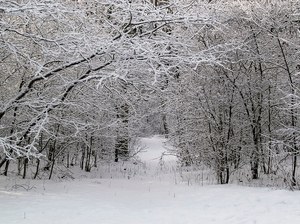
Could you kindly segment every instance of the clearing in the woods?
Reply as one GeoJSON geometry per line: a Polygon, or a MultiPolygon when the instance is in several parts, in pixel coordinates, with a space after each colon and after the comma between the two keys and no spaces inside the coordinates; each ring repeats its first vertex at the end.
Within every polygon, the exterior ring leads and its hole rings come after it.
{"type": "Polygon", "coordinates": [[[188,184],[177,179],[175,157],[170,155],[161,156],[166,150],[164,146],[164,139],[157,136],[150,138],[145,138],[141,141],[146,147],[139,155],[141,162],[112,164],[100,166],[88,176],[79,173],[76,179],[46,181],[42,180],[24,180],[1,177],[0,190],[0,223],[7,224],[133,224],[209,224],[213,223],[224,224],[273,224],[300,223],[300,192],[293,192],[285,190],[276,190],[264,188],[256,188],[233,185],[214,185],[188,184]]]}

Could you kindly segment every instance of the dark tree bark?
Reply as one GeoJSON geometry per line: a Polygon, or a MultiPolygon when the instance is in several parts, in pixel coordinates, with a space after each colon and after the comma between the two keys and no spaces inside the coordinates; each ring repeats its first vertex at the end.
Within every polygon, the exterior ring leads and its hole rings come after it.
{"type": "Polygon", "coordinates": [[[28,158],[25,158],[24,161],[23,172],[23,174],[22,178],[25,179],[26,178],[28,163],[28,158]]]}
{"type": "Polygon", "coordinates": [[[10,164],[10,160],[6,159],[5,167],[4,171],[3,175],[4,173],[4,176],[7,176],[8,172],[9,164],[10,164]]]}
{"type": "Polygon", "coordinates": [[[86,151],[85,147],[82,147],[82,151],[80,165],[80,167],[83,171],[84,167],[85,155],[85,151],[86,151]]]}
{"type": "Polygon", "coordinates": [[[119,109],[117,106],[117,118],[121,120],[121,126],[120,130],[122,131],[118,131],[118,132],[115,145],[115,162],[118,162],[120,158],[125,159],[127,159],[129,155],[129,132],[128,128],[129,118],[129,108],[128,104],[124,103],[119,109]]]}
{"type": "Polygon", "coordinates": [[[37,159],[36,171],[33,179],[36,179],[39,173],[40,159],[37,159]]]}

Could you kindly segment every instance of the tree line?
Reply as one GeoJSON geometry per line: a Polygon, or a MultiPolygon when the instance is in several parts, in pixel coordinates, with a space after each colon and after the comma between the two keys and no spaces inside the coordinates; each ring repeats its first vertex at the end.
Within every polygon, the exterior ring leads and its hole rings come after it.
{"type": "Polygon", "coordinates": [[[219,183],[228,183],[236,171],[245,170],[250,179],[257,179],[263,176],[284,174],[283,180],[291,187],[297,186],[297,161],[299,149],[298,115],[299,57],[300,7],[298,1],[234,1],[230,0],[216,1],[184,1],[180,0],[158,1],[128,0],[54,1],[17,0],[0,2],[0,30],[1,34],[0,63],[1,70],[0,85],[0,139],[1,155],[0,166],[4,175],[8,175],[10,163],[17,161],[18,173],[26,178],[28,165],[37,167],[32,175],[35,179],[41,176],[40,171],[48,172],[49,179],[56,164],[62,164],[68,167],[77,165],[89,172],[100,160],[113,161],[127,160],[136,153],[136,142],[139,137],[152,134],[164,134],[173,146],[182,166],[204,166],[213,170],[219,183]]]}

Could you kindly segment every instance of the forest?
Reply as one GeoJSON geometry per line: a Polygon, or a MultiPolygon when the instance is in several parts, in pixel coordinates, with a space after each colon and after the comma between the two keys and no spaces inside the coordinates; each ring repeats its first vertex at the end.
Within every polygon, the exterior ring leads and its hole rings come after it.
{"type": "Polygon", "coordinates": [[[295,190],[300,186],[299,156],[300,148],[300,123],[299,119],[300,99],[300,1],[294,0],[78,0],[0,0],[0,163],[1,175],[10,177],[17,176],[21,179],[48,179],[66,176],[66,170],[78,167],[84,172],[89,173],[103,163],[122,163],[135,160],[136,155],[144,149],[139,139],[156,135],[163,136],[171,147],[166,153],[178,157],[177,169],[193,172],[204,169],[209,171],[216,183],[226,184],[235,182],[249,184],[261,181],[262,186],[273,186],[295,190]]]}

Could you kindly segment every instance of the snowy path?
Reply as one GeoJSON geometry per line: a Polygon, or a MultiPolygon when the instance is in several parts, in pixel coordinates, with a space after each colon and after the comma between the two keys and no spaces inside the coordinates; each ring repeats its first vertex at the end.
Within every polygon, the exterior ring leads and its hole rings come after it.
{"type": "MultiPolygon", "coordinates": [[[[139,152],[139,158],[140,156],[141,160],[147,163],[151,163],[156,164],[158,163],[162,155],[163,154],[167,154],[167,151],[165,147],[164,148],[164,143],[165,139],[158,136],[155,136],[151,138],[146,138],[142,139],[142,145],[146,146],[145,147],[145,151],[144,149],[140,154],[139,152]]],[[[164,161],[173,162],[177,159],[176,158],[175,156],[168,155],[164,155],[163,158],[164,161]]]]}
{"type": "MultiPolygon", "coordinates": [[[[224,186],[188,186],[184,184],[176,185],[169,181],[164,181],[128,179],[83,179],[74,181],[58,182],[31,182],[37,188],[27,192],[21,189],[17,191],[9,191],[2,183],[0,187],[0,224],[214,224],[288,224],[300,223],[300,192],[292,192],[281,190],[273,190],[262,188],[239,187],[234,185],[224,186]]],[[[147,145],[155,148],[147,153],[140,157],[144,160],[155,161],[162,149],[159,137],[145,140],[147,145]]]]}

